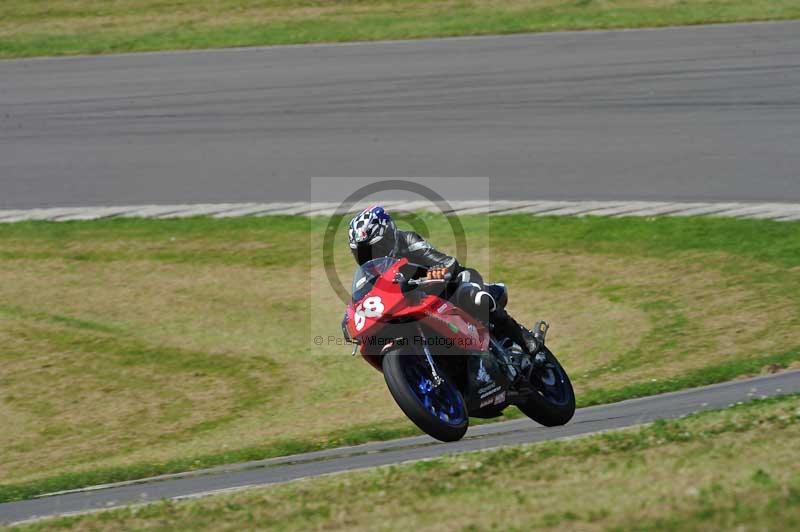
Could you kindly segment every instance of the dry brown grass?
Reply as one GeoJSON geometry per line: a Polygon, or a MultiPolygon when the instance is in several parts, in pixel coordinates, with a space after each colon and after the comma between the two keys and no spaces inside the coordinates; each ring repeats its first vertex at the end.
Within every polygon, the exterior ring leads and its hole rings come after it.
{"type": "MultiPolygon", "coordinates": [[[[0,423],[11,430],[0,431],[0,473],[7,484],[63,473],[213,454],[292,439],[326,442],[334,431],[378,424],[409,425],[387,392],[381,375],[362,361],[349,357],[349,347],[311,344],[312,335],[338,336],[342,304],[320,279],[323,275],[300,260],[274,263],[262,259],[287,254],[296,240],[240,231],[237,238],[175,233],[140,234],[117,227],[113,232],[54,238],[6,235],[1,241],[0,278],[0,423]]],[[[736,360],[783,352],[797,347],[800,317],[795,286],[800,286],[800,270],[738,257],[741,269],[729,269],[730,257],[723,253],[683,253],[666,258],[559,250],[510,252],[511,246],[499,245],[491,256],[496,278],[510,284],[510,311],[526,324],[545,316],[552,324],[550,344],[571,374],[578,393],[683,375],[692,370],[736,360]]],[[[339,263],[345,277],[350,269],[347,250],[340,250],[339,263]]]]}
{"type": "MultiPolygon", "coordinates": [[[[294,3],[290,2],[250,2],[201,0],[197,2],[172,2],[168,4],[155,0],[116,2],[110,7],[106,1],[63,1],[49,2],[44,10],[39,2],[29,2],[28,9],[6,9],[5,17],[0,6],[0,38],[11,38],[32,33],[70,35],[79,35],[84,32],[113,32],[144,33],[170,30],[178,26],[190,26],[198,28],[219,28],[244,24],[265,24],[316,19],[322,17],[339,16],[355,16],[366,13],[381,14],[390,13],[394,8],[392,3],[349,3],[323,2],[294,3]]],[[[428,9],[442,8],[454,2],[433,2],[425,4],[428,9]]]]}
{"type": "Polygon", "coordinates": [[[55,464],[92,467],[141,460],[166,459],[188,452],[208,452],[228,446],[232,434],[237,434],[237,444],[258,445],[269,439],[293,437],[324,437],[329,431],[353,422],[348,412],[361,422],[398,417],[382,386],[358,388],[367,374],[379,385],[380,376],[348,357],[316,353],[317,365],[327,371],[309,371],[310,346],[285,328],[290,324],[307,321],[308,303],[284,287],[287,279],[304,277],[307,272],[290,268],[269,272],[256,268],[232,265],[191,265],[143,261],[71,263],[57,260],[3,262],[0,271],[0,299],[13,309],[0,323],[4,366],[1,416],[13,430],[0,433],[0,444],[5,450],[0,461],[0,473],[7,480],[52,473],[55,464]],[[157,354],[146,354],[147,363],[136,364],[137,354],[118,356],[114,351],[117,343],[122,350],[141,345],[174,360],[159,360],[157,354]],[[228,416],[224,429],[193,435],[192,427],[228,416]],[[346,373],[352,390],[330,390],[331,373],[346,373]],[[82,320],[108,330],[87,330],[57,321],[61,317],[82,320]],[[308,396],[328,389],[332,395],[313,401],[308,396]],[[37,457],[43,453],[52,459],[45,465],[37,457]],[[261,403],[241,407],[242,400],[261,403]],[[250,381],[243,392],[243,377],[250,381]],[[196,356],[204,360],[198,369],[196,356]],[[217,359],[223,367],[213,368],[217,359]]]}
{"type": "MultiPolygon", "coordinates": [[[[244,25],[298,24],[307,21],[358,21],[359,17],[407,17],[412,13],[420,20],[442,14],[451,15],[458,13],[520,13],[555,10],[595,13],[612,12],[616,10],[683,10],[685,3],[678,0],[605,0],[586,3],[567,3],[557,0],[480,0],[458,1],[454,0],[334,1],[322,0],[298,2],[285,1],[243,2],[236,0],[210,0],[162,2],[157,0],[129,0],[109,2],[90,0],[61,0],[42,2],[35,0],[18,0],[0,5],[0,38],[13,39],[40,35],[78,36],[85,34],[119,34],[131,37],[150,33],[171,31],[177,28],[191,28],[195,30],[233,28],[244,25]]],[[[736,5],[735,1],[722,2],[710,0],[693,1],[693,9],[710,8],[720,4],[736,5]]]]}
{"type": "Polygon", "coordinates": [[[735,360],[753,353],[778,353],[795,347],[800,326],[800,309],[793,294],[766,294],[745,280],[751,274],[770,275],[785,272],[779,267],[740,259],[742,275],[723,273],[722,269],[731,259],[724,253],[687,253],[672,260],[549,253],[538,253],[533,261],[526,257],[503,254],[501,260],[516,264],[531,264],[529,272],[520,272],[508,307],[526,323],[531,323],[540,316],[546,316],[554,325],[550,340],[575,376],[576,383],[582,390],[620,386],[631,381],[676,376],[691,370],[735,360]],[[671,320],[681,321],[680,335],[654,338],[647,335],[671,320]],[[603,367],[610,370],[583,380],[584,373],[603,367]],[[667,351],[657,343],[666,341],[674,344],[667,351]],[[655,304],[665,307],[662,311],[644,310],[655,304]],[[647,350],[659,352],[661,357],[648,356],[647,350]],[[641,358],[641,364],[631,365],[637,356],[641,358]],[[614,289],[603,298],[603,291],[610,287],[614,289]]]}

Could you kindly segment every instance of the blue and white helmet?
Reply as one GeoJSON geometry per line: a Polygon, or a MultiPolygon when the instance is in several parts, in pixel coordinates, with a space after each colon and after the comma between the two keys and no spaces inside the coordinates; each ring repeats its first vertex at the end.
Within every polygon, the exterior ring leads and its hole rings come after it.
{"type": "Polygon", "coordinates": [[[356,260],[360,264],[377,257],[388,256],[393,252],[396,241],[396,225],[389,215],[382,206],[375,205],[366,209],[354,217],[350,222],[348,232],[350,248],[356,260]]]}

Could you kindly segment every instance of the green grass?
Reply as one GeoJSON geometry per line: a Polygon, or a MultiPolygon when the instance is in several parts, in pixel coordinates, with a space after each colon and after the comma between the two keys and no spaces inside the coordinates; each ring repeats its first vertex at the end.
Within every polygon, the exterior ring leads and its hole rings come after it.
{"type": "MultiPolygon", "coordinates": [[[[394,404],[379,374],[338,345],[313,346],[312,336],[338,336],[342,305],[321,280],[319,242],[327,220],[270,217],[245,219],[133,220],[58,223],[30,222],[0,226],[0,425],[10,429],[0,432],[0,502],[53,491],[409,435],[418,433],[394,404]]],[[[701,385],[798,365],[800,358],[800,224],[750,220],[553,218],[521,216],[463,218],[472,266],[510,285],[510,311],[525,324],[546,316],[552,323],[549,343],[571,374],[580,407],[701,385]]],[[[444,222],[425,214],[414,221],[444,250],[455,247],[444,222]]],[[[346,245],[338,246],[335,262],[345,281],[353,269],[346,245]]]]}
{"type": "Polygon", "coordinates": [[[100,2],[96,0],[53,0],[45,3],[34,0],[18,0],[0,4],[0,57],[26,57],[47,55],[98,54],[141,51],[303,43],[356,41],[567,30],[643,27],[766,20],[797,19],[800,15],[800,6],[792,0],[763,0],[756,2],[744,0],[581,0],[573,1],[539,0],[515,0],[499,3],[488,0],[341,0],[334,2],[315,0],[294,1],[282,0],[178,0],[171,2],[152,0],[120,0],[113,2],[100,2]]]}
{"type": "Polygon", "coordinates": [[[294,482],[267,488],[185,502],[166,502],[138,508],[44,521],[20,530],[98,530],[143,529],[168,530],[310,530],[314,529],[339,530],[528,530],[533,529],[628,530],[790,530],[800,528],[800,474],[796,466],[796,443],[800,433],[800,396],[792,396],[744,404],[724,410],[693,415],[680,420],[660,421],[648,426],[573,439],[450,456],[427,461],[294,482]]]}

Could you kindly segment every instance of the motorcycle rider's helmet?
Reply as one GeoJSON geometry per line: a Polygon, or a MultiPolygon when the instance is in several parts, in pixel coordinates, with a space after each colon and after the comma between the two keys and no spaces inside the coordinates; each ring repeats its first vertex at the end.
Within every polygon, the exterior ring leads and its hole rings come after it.
{"type": "Polygon", "coordinates": [[[350,222],[348,232],[350,249],[356,261],[360,265],[375,258],[392,256],[396,253],[397,237],[397,230],[394,222],[382,206],[375,205],[366,209],[354,217],[350,222]]]}

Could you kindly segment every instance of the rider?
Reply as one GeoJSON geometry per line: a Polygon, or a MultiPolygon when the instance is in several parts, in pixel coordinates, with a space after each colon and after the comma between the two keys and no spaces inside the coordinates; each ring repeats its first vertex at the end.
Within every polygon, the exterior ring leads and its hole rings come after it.
{"type": "Polygon", "coordinates": [[[355,216],[350,222],[348,233],[351,251],[357,263],[361,265],[370,260],[381,257],[405,257],[411,262],[428,268],[427,277],[431,279],[442,279],[448,274],[458,282],[456,301],[467,303],[468,310],[478,316],[485,316],[487,321],[493,325],[495,337],[507,337],[519,345],[531,355],[536,354],[544,339],[543,334],[536,335],[519,324],[505,310],[505,290],[497,285],[486,285],[477,271],[463,267],[455,258],[440,252],[415,232],[398,230],[390,215],[380,206],[371,206],[355,216]]]}

